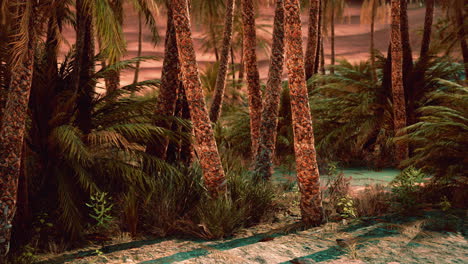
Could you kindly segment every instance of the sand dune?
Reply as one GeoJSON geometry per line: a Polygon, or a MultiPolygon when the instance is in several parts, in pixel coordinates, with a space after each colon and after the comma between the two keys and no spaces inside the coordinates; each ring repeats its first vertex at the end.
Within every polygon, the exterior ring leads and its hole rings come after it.
{"type": "MultiPolygon", "coordinates": [[[[346,13],[348,17],[343,21],[338,21],[335,30],[336,39],[335,42],[336,59],[344,58],[352,62],[357,62],[368,58],[370,37],[370,25],[360,25],[359,19],[360,11],[360,7],[356,5],[347,8],[346,13]]],[[[150,29],[144,28],[143,37],[143,56],[156,56],[161,58],[159,60],[149,61],[141,63],[141,69],[140,80],[160,78],[162,65],[162,57],[164,54],[164,42],[166,27],[166,17],[163,11],[157,19],[159,33],[161,37],[161,41],[155,47],[151,41],[150,29]]],[[[413,6],[408,10],[409,16],[411,46],[415,57],[419,53],[421,37],[418,32],[422,29],[424,21],[425,9],[418,6],[413,6]]],[[[129,7],[125,18],[124,31],[127,41],[127,53],[125,58],[131,58],[137,56],[138,36],[138,25],[137,16],[129,7]]],[[[214,62],[215,58],[214,54],[202,52],[202,25],[192,24],[195,47],[197,51],[197,60],[201,69],[214,62]]],[[[390,24],[376,24],[375,41],[375,45],[377,49],[384,53],[386,52],[388,47],[390,34],[390,24]]],[[[266,7],[259,10],[260,14],[257,20],[257,24],[262,24],[273,25],[274,7],[266,7]]],[[[263,81],[267,77],[269,57],[264,51],[259,49],[258,55],[260,76],[263,81]]],[[[133,71],[123,71],[121,80],[122,85],[126,85],[133,81],[133,71]]],[[[303,34],[304,46],[307,39],[307,34],[308,18],[305,11],[302,16],[303,26],[303,34]]],[[[330,40],[327,38],[324,43],[326,62],[328,65],[330,57],[330,40]]],[[[64,32],[65,37],[70,43],[74,43],[74,31],[69,29],[64,32]]],[[[268,27],[267,30],[272,31],[272,27],[268,27]]],[[[65,46],[62,52],[68,50],[65,46]]]]}

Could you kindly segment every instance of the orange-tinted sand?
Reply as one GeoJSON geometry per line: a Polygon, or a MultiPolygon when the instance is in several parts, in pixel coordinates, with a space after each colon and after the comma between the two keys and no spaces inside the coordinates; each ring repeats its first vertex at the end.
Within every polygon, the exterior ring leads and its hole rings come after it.
{"type": "MultiPolygon", "coordinates": [[[[356,5],[347,8],[346,13],[348,17],[343,21],[338,21],[335,30],[336,37],[335,41],[336,59],[344,58],[352,62],[355,62],[367,59],[369,55],[370,29],[370,25],[360,25],[359,19],[360,13],[360,7],[356,5]]],[[[144,39],[142,56],[157,56],[161,58],[159,61],[148,61],[141,64],[140,76],[139,81],[144,80],[160,78],[162,65],[162,57],[164,54],[164,39],[166,24],[166,17],[163,11],[157,18],[159,32],[162,40],[155,47],[150,41],[150,31],[145,27],[143,34],[144,39]]],[[[131,8],[126,8],[124,31],[127,41],[127,53],[125,58],[131,58],[137,56],[138,25],[137,16],[131,8]]],[[[415,5],[408,10],[409,17],[411,45],[415,58],[419,52],[421,37],[419,31],[423,28],[425,9],[415,5]]],[[[202,25],[197,25],[196,21],[192,21],[193,35],[197,52],[197,60],[202,70],[207,65],[215,61],[215,55],[201,52],[201,47],[202,25]]],[[[377,49],[385,53],[388,47],[390,32],[389,24],[385,24],[377,23],[375,31],[375,44],[377,49]]],[[[273,25],[274,7],[264,7],[259,10],[260,14],[256,21],[259,24],[273,25]]],[[[258,55],[260,76],[263,81],[267,77],[269,58],[263,49],[258,49],[258,55]]],[[[133,82],[133,71],[127,70],[122,73],[121,84],[125,85],[133,82]]],[[[308,17],[306,11],[302,14],[304,46],[307,38],[308,17]]],[[[330,55],[330,43],[328,38],[324,44],[325,49],[326,63],[329,63],[330,55]]],[[[64,34],[69,43],[74,43],[74,31],[67,29],[64,34]]],[[[65,44],[62,50],[64,52],[68,49],[65,44]]],[[[272,26],[265,28],[272,32],[272,26]]]]}

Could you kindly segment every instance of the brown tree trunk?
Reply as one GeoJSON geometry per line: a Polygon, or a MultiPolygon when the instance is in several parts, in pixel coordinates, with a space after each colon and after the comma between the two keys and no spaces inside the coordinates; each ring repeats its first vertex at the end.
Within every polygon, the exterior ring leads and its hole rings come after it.
{"type": "Polygon", "coordinates": [[[335,0],[331,1],[331,19],[330,24],[331,30],[330,28],[331,34],[331,62],[330,73],[333,74],[334,74],[335,70],[334,71],[335,59],[335,8],[334,1],[335,0]]]}
{"type": "Polygon", "coordinates": [[[91,12],[82,0],[76,0],[76,7],[77,20],[76,33],[76,55],[73,81],[74,79],[75,90],[78,95],[77,103],[78,107],[76,122],[81,131],[85,134],[91,133],[92,123],[91,119],[92,111],[92,103],[94,92],[94,85],[92,80],[92,76],[94,72],[94,39],[91,12]]]}
{"type": "MultiPolygon", "coordinates": [[[[114,70],[110,72],[109,73],[105,78],[106,92],[107,94],[115,92],[120,86],[120,71],[118,70],[114,70]]],[[[116,16],[117,22],[122,29],[123,25],[123,5],[122,7],[123,2],[122,0],[118,0],[116,1],[112,1],[110,2],[115,16],[116,16]]],[[[113,62],[108,63],[110,64],[117,63],[120,58],[117,58],[117,61],[113,62]]]]}
{"type": "Polygon", "coordinates": [[[271,178],[273,167],[273,157],[275,149],[278,118],[278,114],[280,98],[283,67],[284,57],[284,5],[283,0],[276,0],[276,4],[274,21],[272,50],[267,85],[265,91],[265,101],[262,115],[262,119],[260,131],[259,149],[256,157],[254,168],[255,174],[267,180],[271,178]]]}
{"type": "Polygon", "coordinates": [[[406,108],[407,120],[408,124],[412,124],[414,122],[415,98],[415,87],[413,87],[411,77],[412,76],[413,64],[412,52],[411,48],[409,32],[409,27],[407,9],[408,0],[401,0],[401,15],[400,26],[401,38],[403,57],[403,85],[405,94],[406,102],[406,108]]]}
{"type": "MultiPolygon", "coordinates": [[[[165,117],[174,115],[177,98],[177,89],[180,84],[179,78],[180,68],[177,43],[173,17],[173,12],[170,0],[166,1],[167,9],[167,23],[165,43],[165,47],[163,65],[161,76],[161,84],[154,114],[155,114],[155,125],[169,129],[170,129],[172,124],[163,118],[165,117]]],[[[169,142],[169,138],[163,138],[147,145],[147,153],[151,154],[161,159],[165,159],[169,142]]]]}
{"type": "Polygon", "coordinates": [[[309,22],[308,31],[308,39],[305,58],[305,66],[306,80],[311,78],[315,71],[314,66],[315,68],[315,62],[317,58],[316,55],[317,48],[319,41],[319,20],[320,0],[310,0],[309,22]]]}
{"type": "Polygon", "coordinates": [[[220,115],[223,102],[225,87],[226,80],[229,61],[229,53],[231,46],[232,35],[234,6],[235,4],[234,0],[227,0],[226,4],[226,8],[224,29],[223,44],[221,54],[221,58],[219,64],[218,72],[215,85],[215,89],[214,93],[213,100],[210,110],[210,118],[211,122],[216,123],[220,115]]]}
{"type": "Polygon", "coordinates": [[[322,58],[321,51],[321,49],[323,41],[322,31],[323,19],[323,8],[324,8],[323,4],[321,0],[319,0],[318,28],[317,31],[318,38],[317,42],[315,62],[314,70],[314,74],[317,74],[319,70],[320,66],[320,62],[322,58]]]}
{"type": "Polygon", "coordinates": [[[410,80],[407,80],[411,74],[411,71],[413,67],[413,62],[411,45],[410,41],[409,26],[407,8],[408,0],[401,0],[401,20],[400,24],[401,30],[401,40],[403,47],[403,71],[404,84],[410,80]]]}
{"type": "Polygon", "coordinates": [[[301,195],[300,205],[303,222],[308,225],[321,225],[323,218],[323,214],[320,190],[319,173],[317,164],[313,130],[306,84],[302,46],[302,38],[300,12],[299,0],[285,0],[285,13],[286,61],[288,72],[291,101],[292,119],[294,135],[294,146],[296,158],[297,179],[301,195]]]}
{"type": "MultiPolygon", "coordinates": [[[[8,253],[11,235],[12,223],[16,209],[18,184],[18,180],[20,173],[24,134],[26,129],[25,122],[28,115],[28,104],[33,74],[34,54],[37,38],[33,30],[27,33],[21,32],[16,32],[20,38],[22,34],[29,34],[26,42],[18,42],[20,46],[16,46],[25,53],[20,54],[13,63],[11,80],[3,118],[0,130],[0,258],[2,258],[8,253]]],[[[18,9],[23,16],[20,20],[25,20],[30,29],[35,29],[39,30],[38,26],[41,19],[37,9],[31,1],[19,4],[18,9]]]]}
{"type": "Polygon", "coordinates": [[[464,9],[462,8],[457,8],[455,12],[456,12],[456,17],[457,25],[459,29],[458,32],[458,36],[460,40],[460,44],[462,52],[463,59],[465,72],[465,78],[468,79],[468,47],[466,39],[464,24],[464,14],[463,16],[464,9]]]}
{"type": "Polygon", "coordinates": [[[375,25],[375,21],[377,5],[375,1],[372,1],[371,20],[370,42],[370,46],[371,66],[371,73],[372,79],[375,83],[377,80],[377,76],[375,62],[375,50],[374,39],[375,25]]]}
{"type": "Polygon", "coordinates": [[[326,74],[325,63],[325,58],[323,37],[322,37],[320,45],[320,66],[321,74],[324,75],[326,74]]]}
{"type": "MultiPolygon", "coordinates": [[[[138,40],[137,57],[141,57],[142,51],[142,15],[140,11],[138,14],[138,40]]],[[[135,84],[138,82],[140,67],[140,61],[137,61],[135,66],[135,70],[133,84],[135,84]]]]}
{"type": "Polygon", "coordinates": [[[431,38],[432,26],[433,22],[434,8],[435,0],[426,0],[426,9],[425,16],[424,31],[422,40],[421,45],[420,55],[420,59],[423,59],[427,57],[429,51],[431,38]]]}
{"type": "Polygon", "coordinates": [[[203,171],[203,175],[206,187],[212,196],[216,196],[220,192],[224,192],[226,187],[224,173],[221,162],[205,103],[205,99],[199,76],[194,47],[192,38],[187,0],[172,0],[174,16],[174,26],[176,33],[177,44],[179,53],[179,60],[181,65],[182,79],[184,86],[189,107],[195,138],[195,149],[197,154],[203,171]]]}
{"type": "Polygon", "coordinates": [[[255,18],[253,0],[242,0],[242,18],[244,34],[243,42],[244,58],[245,69],[247,81],[250,116],[250,124],[252,147],[251,151],[252,153],[252,159],[255,159],[258,148],[258,142],[260,135],[260,129],[262,105],[262,98],[260,88],[260,84],[256,52],[256,37],[255,18]]]}
{"type": "MultiPolygon", "coordinates": [[[[403,85],[403,58],[401,26],[400,25],[402,16],[400,15],[401,9],[401,4],[400,0],[392,0],[391,3],[392,20],[391,31],[391,59],[392,79],[391,83],[393,100],[393,113],[394,129],[395,135],[401,135],[401,131],[406,125],[406,118],[405,95],[403,85]]],[[[395,159],[398,163],[404,160],[408,157],[408,144],[402,141],[398,141],[395,145],[395,159]]]]}

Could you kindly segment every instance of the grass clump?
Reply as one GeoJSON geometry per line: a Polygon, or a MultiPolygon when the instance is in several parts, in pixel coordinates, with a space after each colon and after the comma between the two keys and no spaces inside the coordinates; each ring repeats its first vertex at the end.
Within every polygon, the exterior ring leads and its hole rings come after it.
{"type": "Polygon", "coordinates": [[[234,168],[227,173],[227,192],[216,198],[210,197],[203,187],[200,167],[194,164],[191,168],[186,168],[184,173],[179,175],[175,174],[162,175],[154,180],[152,196],[144,206],[145,218],[143,222],[148,224],[147,228],[155,235],[159,236],[176,235],[188,235],[208,239],[227,237],[231,235],[240,228],[258,223],[267,212],[272,209],[274,193],[270,183],[255,181],[248,171],[242,169],[234,168]]]}

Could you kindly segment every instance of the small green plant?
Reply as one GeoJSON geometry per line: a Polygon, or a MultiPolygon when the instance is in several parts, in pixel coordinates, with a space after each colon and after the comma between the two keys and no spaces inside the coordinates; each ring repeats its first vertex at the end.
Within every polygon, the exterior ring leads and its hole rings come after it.
{"type": "Polygon", "coordinates": [[[439,205],[444,212],[449,210],[452,206],[450,202],[446,196],[443,196],[442,200],[439,204],[439,205]]]}
{"type": "Polygon", "coordinates": [[[340,212],[341,217],[345,219],[350,218],[356,218],[357,216],[357,211],[353,200],[350,196],[346,196],[339,199],[337,205],[339,214],[340,212]]]}
{"type": "Polygon", "coordinates": [[[397,210],[408,211],[415,208],[419,202],[419,192],[421,188],[421,184],[423,183],[426,176],[422,171],[413,167],[408,167],[401,172],[391,183],[392,188],[392,192],[394,196],[394,203],[393,205],[397,210]]]}
{"type": "Polygon", "coordinates": [[[98,192],[90,196],[91,201],[90,203],[86,203],[86,207],[87,206],[92,209],[92,212],[88,215],[92,218],[97,221],[96,227],[108,228],[110,223],[113,218],[110,213],[111,209],[112,211],[113,204],[110,203],[110,197],[108,197],[108,193],[104,192],[98,192]]]}
{"type": "Polygon", "coordinates": [[[17,256],[16,256],[11,259],[11,263],[14,264],[26,264],[35,263],[37,260],[37,256],[35,255],[36,249],[32,246],[29,244],[22,247],[17,256]]]}

